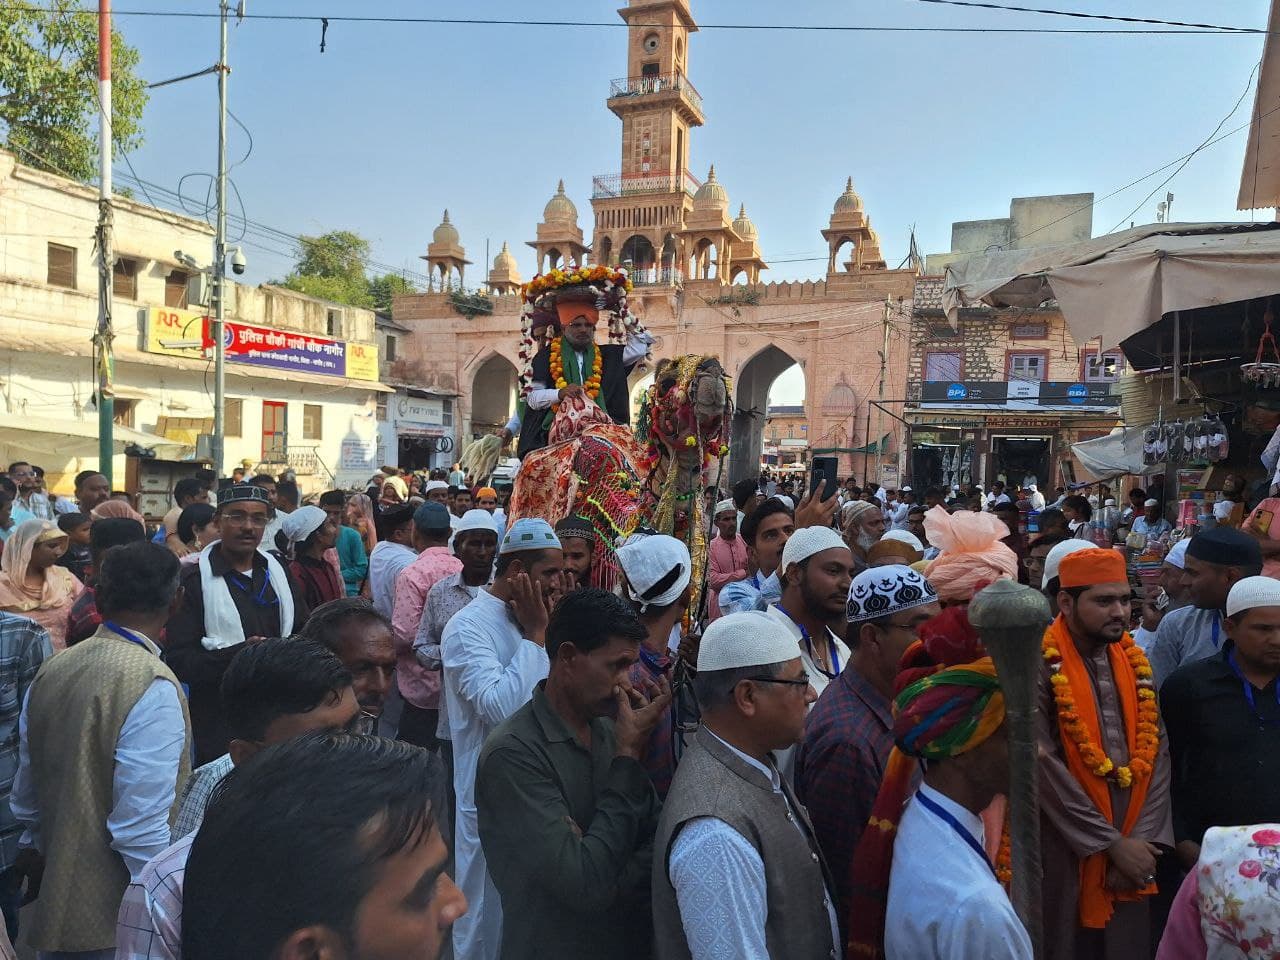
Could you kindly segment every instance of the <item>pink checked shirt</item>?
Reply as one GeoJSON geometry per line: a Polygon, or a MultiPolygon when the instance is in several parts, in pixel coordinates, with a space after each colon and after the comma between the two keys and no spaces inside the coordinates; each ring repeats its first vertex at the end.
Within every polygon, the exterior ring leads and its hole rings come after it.
{"type": "Polygon", "coordinates": [[[406,701],[422,709],[438,709],[441,685],[441,672],[430,670],[420,664],[413,652],[413,642],[417,636],[427,596],[431,588],[438,582],[462,569],[462,564],[447,547],[431,547],[421,552],[415,560],[401,572],[396,582],[392,622],[397,662],[396,673],[400,692],[406,701]]]}
{"type": "Polygon", "coordinates": [[[719,592],[726,584],[739,580],[746,579],[747,567],[747,547],[742,537],[736,534],[733,540],[728,541],[718,534],[710,542],[709,596],[708,621],[718,619],[721,613],[718,601],[719,592]]]}

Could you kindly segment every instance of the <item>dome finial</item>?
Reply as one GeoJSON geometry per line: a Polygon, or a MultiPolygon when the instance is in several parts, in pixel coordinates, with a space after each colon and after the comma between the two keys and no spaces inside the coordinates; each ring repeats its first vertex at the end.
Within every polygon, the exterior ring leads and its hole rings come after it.
{"type": "Polygon", "coordinates": [[[563,178],[559,179],[557,193],[559,195],[565,195],[565,190],[563,178]]]}
{"type": "Polygon", "coordinates": [[[846,191],[853,191],[852,181],[852,177],[850,175],[847,179],[846,187],[846,191]]]}
{"type": "Polygon", "coordinates": [[[443,223],[447,224],[450,223],[450,217],[449,212],[446,208],[443,212],[442,224],[443,223]]]}
{"type": "Polygon", "coordinates": [[[740,204],[739,219],[743,219],[746,217],[745,210],[745,204],[740,204]]]}
{"type": "Polygon", "coordinates": [[[716,182],[716,175],[714,163],[710,165],[707,182],[716,182]]]}

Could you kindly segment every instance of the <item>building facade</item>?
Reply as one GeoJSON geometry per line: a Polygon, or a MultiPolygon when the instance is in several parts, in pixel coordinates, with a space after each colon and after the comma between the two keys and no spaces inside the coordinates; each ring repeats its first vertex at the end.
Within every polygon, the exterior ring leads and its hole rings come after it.
{"type": "Polygon", "coordinates": [[[1035,309],[961,309],[956,327],[949,325],[942,309],[943,276],[926,276],[917,279],[910,337],[912,348],[908,365],[906,418],[912,431],[907,476],[917,488],[933,485],[988,485],[997,480],[1010,484],[1035,483],[1043,490],[1087,478],[1072,456],[1070,444],[1106,434],[1120,423],[1119,380],[1125,371],[1123,354],[1079,345],[1072,339],[1060,310],[1050,303],[1035,309]]]}
{"type": "MultiPolygon", "coordinates": [[[[6,416],[0,431],[0,460],[27,459],[44,466],[50,489],[67,494],[78,470],[98,469],[96,371],[92,342],[98,315],[98,267],[94,241],[98,207],[97,189],[19,164],[11,153],[0,152],[0,368],[6,416]]],[[[326,302],[281,287],[228,284],[225,431],[225,467],[279,473],[292,468],[304,492],[364,484],[375,467],[378,397],[390,389],[379,381],[379,350],[372,311],[326,302]]],[[[115,487],[123,488],[130,472],[124,447],[149,450],[159,459],[195,462],[213,428],[213,363],[199,261],[208,261],[213,232],[206,223],[119,197],[114,203],[114,395],[117,441],[112,470],[115,487]]]]}
{"type": "MultiPolygon", "coordinates": [[[[609,83],[605,106],[621,121],[621,168],[592,178],[590,242],[580,226],[578,208],[560,183],[527,245],[535,252],[533,274],[572,262],[626,267],[636,285],[630,306],[655,336],[654,358],[696,353],[717,356],[734,381],[736,408],[727,482],[759,470],[769,389],[776,377],[796,363],[804,373],[808,447],[840,455],[845,474],[864,469],[860,449],[888,435],[868,469],[878,474],[879,459],[896,464],[904,454],[899,396],[887,415],[871,406],[882,395],[889,401],[905,379],[915,269],[888,269],[875,230],[850,177],[832,170],[833,211],[827,223],[815,225],[829,252],[826,276],[812,281],[765,283],[757,229],[741,203],[735,208],[713,165],[701,181],[691,173],[692,131],[705,122],[702,100],[689,78],[690,36],[698,29],[687,0],[633,0],[619,13],[628,24],[627,76],[609,83]]],[[[437,283],[426,293],[396,298],[394,320],[412,330],[401,371],[403,380],[458,397],[456,416],[461,443],[502,426],[516,407],[520,272],[507,243],[495,259],[482,292],[461,289],[466,257],[456,202],[434,231],[424,259],[437,283]]],[[[644,371],[633,376],[633,391],[648,385],[644,371]]]]}

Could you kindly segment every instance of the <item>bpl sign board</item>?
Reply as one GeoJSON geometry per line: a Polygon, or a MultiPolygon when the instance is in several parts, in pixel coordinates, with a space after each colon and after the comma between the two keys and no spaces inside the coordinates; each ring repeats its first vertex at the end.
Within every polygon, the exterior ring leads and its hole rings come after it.
{"type": "MultiPolygon", "coordinates": [[[[228,361],[316,375],[376,381],[378,374],[377,349],[374,345],[348,342],[232,321],[223,321],[223,346],[228,361]]],[[[151,308],[148,312],[146,348],[149,352],[199,359],[211,357],[214,350],[208,317],[192,311],[173,308],[151,308]]]]}

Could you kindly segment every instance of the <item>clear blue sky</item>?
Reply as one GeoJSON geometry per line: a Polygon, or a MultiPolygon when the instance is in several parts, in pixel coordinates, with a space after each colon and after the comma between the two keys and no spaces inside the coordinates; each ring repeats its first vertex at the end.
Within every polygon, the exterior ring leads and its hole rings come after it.
{"type": "MultiPolygon", "coordinates": [[[[691,38],[688,73],[704,98],[707,125],[692,134],[691,167],[700,177],[713,161],[735,207],[745,201],[774,280],[820,276],[826,264],[820,231],[850,174],[893,266],[905,256],[913,223],[923,252],[949,250],[951,221],[1005,216],[1011,196],[1094,191],[1098,198],[1192,150],[1232,108],[1262,50],[1260,36],[1121,36],[802,32],[705,29],[691,38]]],[[[253,154],[232,173],[249,218],[295,234],[350,228],[370,238],[377,261],[415,271],[443,208],[448,207],[479,278],[487,238],[493,255],[508,240],[527,279],[534,269],[528,240],[561,176],[588,232],[591,176],[620,168],[620,123],[604,106],[610,80],[625,73],[625,28],[332,24],[321,55],[319,25],[248,20],[231,28],[231,106],[253,135],[253,154]]],[[[1090,28],[1116,24],[889,0],[815,0],[786,4],[756,0],[693,0],[694,17],[704,23],[1090,28]]],[[[131,155],[139,176],[174,189],[183,173],[214,170],[217,85],[208,77],[153,91],[145,117],[147,143],[131,155]]],[[[248,0],[248,12],[620,21],[615,2],[367,0],[248,0]]],[[[157,81],[216,61],[217,20],[119,16],[116,25],[141,52],[141,74],[157,81]]],[[[1198,154],[1170,185],[1178,220],[1250,219],[1234,210],[1245,138],[1243,131],[1198,154]]],[[[1058,8],[1258,27],[1265,24],[1267,0],[1058,0],[1058,8]]],[[[1096,204],[1093,232],[1153,219],[1156,196],[1129,215],[1164,174],[1096,204]]],[[[283,276],[292,258],[279,240],[273,253],[248,245],[251,280],[283,276]]],[[[217,0],[116,0],[120,9],[217,11],[217,0]]],[[[1222,131],[1247,123],[1253,104],[1252,91],[1222,131]]],[[[243,157],[248,140],[232,123],[230,157],[243,157]]],[[[185,192],[203,204],[205,185],[193,179],[185,192]]]]}

